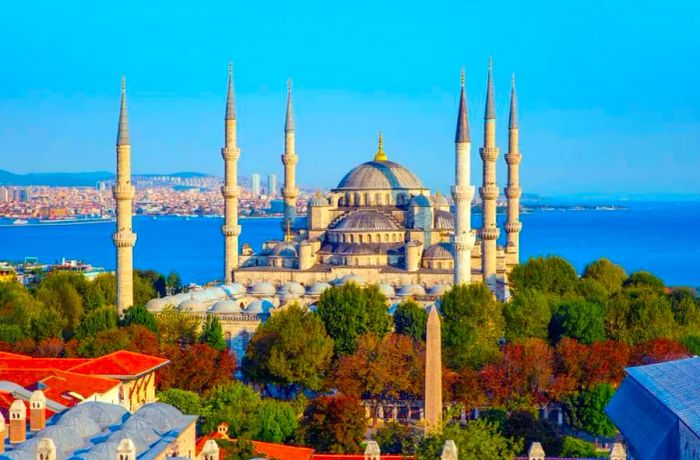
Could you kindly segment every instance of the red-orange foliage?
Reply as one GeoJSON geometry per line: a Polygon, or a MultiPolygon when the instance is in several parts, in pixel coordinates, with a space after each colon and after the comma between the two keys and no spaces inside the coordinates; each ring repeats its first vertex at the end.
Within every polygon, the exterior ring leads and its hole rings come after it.
{"type": "Polygon", "coordinates": [[[305,410],[301,426],[305,443],[320,452],[339,453],[354,453],[361,452],[360,443],[365,433],[364,411],[358,399],[347,395],[339,394],[334,396],[320,396],[313,399],[305,410]]]}
{"type": "Polygon", "coordinates": [[[662,338],[658,338],[633,346],[631,365],[644,365],[690,357],[692,354],[686,347],[679,342],[671,339],[662,338]]]}
{"type": "Polygon", "coordinates": [[[481,384],[478,372],[468,368],[466,368],[458,372],[453,371],[449,368],[443,367],[443,396],[446,400],[463,404],[464,408],[468,410],[482,406],[487,402],[487,398],[481,384]]]}
{"type": "Polygon", "coordinates": [[[602,383],[608,383],[614,386],[618,385],[624,377],[624,368],[628,365],[630,358],[630,347],[624,343],[610,340],[595,342],[590,345],[581,344],[574,339],[564,338],[558,344],[556,350],[556,369],[557,376],[553,388],[553,397],[560,398],[570,393],[602,383]]]}
{"type": "Polygon", "coordinates": [[[137,352],[157,356],[160,354],[160,346],[158,338],[151,330],[144,326],[139,324],[133,324],[125,328],[129,335],[130,341],[129,350],[137,352]]]}
{"type": "Polygon", "coordinates": [[[62,357],[64,352],[64,344],[63,340],[57,337],[54,337],[41,340],[37,343],[34,351],[33,356],[38,357],[50,357],[48,358],[62,357]]]}
{"type": "Polygon", "coordinates": [[[174,387],[195,392],[202,393],[214,387],[231,381],[236,367],[235,356],[227,350],[218,351],[206,344],[194,344],[183,349],[176,345],[165,345],[161,354],[172,362],[158,371],[158,387],[162,390],[174,387]]]}

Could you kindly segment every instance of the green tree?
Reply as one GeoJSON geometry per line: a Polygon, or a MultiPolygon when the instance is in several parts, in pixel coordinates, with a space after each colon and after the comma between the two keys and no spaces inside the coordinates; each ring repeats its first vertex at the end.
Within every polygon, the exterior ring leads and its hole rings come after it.
{"type": "Polygon", "coordinates": [[[700,328],[700,304],[697,299],[695,291],[689,288],[674,288],[671,293],[670,298],[671,306],[676,323],[682,328],[690,333],[697,332],[700,328]]]}
{"type": "Polygon", "coordinates": [[[114,306],[102,306],[90,312],[85,316],[78,329],[76,335],[79,340],[96,335],[98,332],[110,329],[116,328],[118,324],[118,314],[114,306]]]}
{"type": "Polygon", "coordinates": [[[133,281],[134,305],[145,305],[152,299],[156,297],[156,291],[155,287],[157,282],[160,282],[162,275],[152,271],[148,271],[144,272],[137,270],[134,272],[133,281]]]}
{"type": "Polygon", "coordinates": [[[286,309],[272,316],[265,322],[260,324],[248,345],[247,352],[242,363],[243,372],[250,380],[261,383],[273,383],[289,387],[299,386],[316,391],[320,390],[333,353],[333,341],[328,335],[319,316],[302,308],[297,304],[292,304],[286,309]]]}
{"type": "Polygon", "coordinates": [[[98,357],[120,350],[129,348],[130,342],[129,332],[124,329],[116,328],[104,330],[98,332],[93,336],[87,336],[79,342],[78,350],[78,354],[83,357],[98,357]]]}
{"type": "Polygon", "coordinates": [[[173,271],[169,273],[166,279],[166,285],[169,294],[176,294],[182,290],[182,284],[181,279],[178,273],[173,271]]]}
{"type": "Polygon", "coordinates": [[[213,432],[220,422],[226,422],[229,426],[229,436],[234,437],[242,437],[250,439],[252,435],[258,433],[260,429],[257,413],[261,403],[261,398],[253,389],[239,381],[235,381],[215,388],[204,398],[205,411],[208,415],[202,427],[203,432],[213,432]]]}
{"type": "Polygon", "coordinates": [[[112,273],[101,273],[91,281],[88,287],[88,291],[93,299],[99,299],[99,301],[93,305],[93,308],[106,305],[116,305],[116,276],[112,273]]]}
{"type": "Polygon", "coordinates": [[[130,307],[124,312],[124,316],[121,321],[121,326],[128,326],[134,324],[139,324],[156,333],[158,332],[158,326],[156,317],[144,306],[137,305],[130,307]]]}
{"type": "Polygon", "coordinates": [[[554,424],[542,419],[538,418],[530,412],[524,411],[516,411],[507,418],[503,425],[502,432],[507,438],[524,440],[523,449],[520,454],[525,455],[530,445],[534,442],[540,442],[545,452],[552,457],[556,457],[560,455],[562,448],[562,437],[559,428],[554,424]]]}
{"type": "Polygon", "coordinates": [[[298,423],[295,411],[289,403],[266,398],[259,407],[256,415],[259,428],[253,439],[267,442],[278,443],[282,443],[290,439],[297,429],[298,423]]]}
{"type": "Polygon", "coordinates": [[[328,333],[335,342],[334,351],[336,355],[344,355],[353,353],[356,349],[358,337],[366,333],[372,333],[382,337],[388,333],[391,327],[391,319],[387,312],[386,299],[375,285],[363,289],[353,282],[330,288],[323,292],[317,305],[317,313],[322,320],[328,333]]]}
{"type": "Polygon", "coordinates": [[[424,341],[426,333],[427,314],[424,308],[421,308],[412,298],[399,303],[393,316],[395,331],[400,334],[407,335],[418,341],[424,341]]]}
{"type": "Polygon", "coordinates": [[[522,441],[511,439],[502,435],[499,431],[497,425],[483,420],[469,421],[463,428],[456,424],[447,425],[442,434],[428,435],[420,442],[416,456],[418,460],[434,460],[440,458],[442,448],[446,440],[453,440],[457,446],[459,460],[481,460],[485,459],[496,460],[512,460],[516,454],[522,450],[522,441]]]}
{"type": "Polygon", "coordinates": [[[202,331],[199,337],[199,342],[208,344],[209,345],[216,350],[221,351],[227,347],[223,335],[223,329],[220,320],[215,316],[211,315],[207,315],[202,331]]]}
{"type": "Polygon", "coordinates": [[[171,388],[157,393],[158,401],[163,403],[172,405],[185,414],[193,415],[204,416],[204,407],[200,395],[195,392],[183,390],[175,388],[171,388]]]}
{"type": "Polygon", "coordinates": [[[541,257],[531,258],[524,264],[516,265],[509,276],[512,291],[516,293],[525,289],[530,288],[538,290],[544,293],[552,293],[560,296],[574,291],[578,282],[578,276],[573,266],[567,261],[560,257],[554,256],[549,257],[541,257]]]}
{"type": "Polygon", "coordinates": [[[570,436],[566,436],[563,440],[561,454],[561,456],[569,458],[596,458],[600,457],[593,444],[584,440],[570,436]]]}
{"type": "Polygon", "coordinates": [[[678,330],[668,296],[655,288],[643,287],[641,288],[627,288],[613,295],[610,299],[607,306],[606,329],[609,338],[630,344],[634,344],[651,340],[659,337],[672,338],[677,334],[678,330]]]}
{"type": "Polygon", "coordinates": [[[585,267],[583,274],[583,279],[591,279],[598,282],[610,293],[614,293],[618,291],[622,288],[622,283],[627,279],[627,275],[624,269],[619,265],[613,263],[609,260],[605,258],[601,258],[591,263],[585,267]]]}
{"type": "Polygon", "coordinates": [[[604,409],[610,400],[614,393],[613,387],[606,383],[601,383],[589,389],[583,390],[567,398],[565,402],[570,420],[571,425],[576,428],[597,436],[605,436],[609,437],[615,435],[616,429],[612,422],[604,412],[604,409]]]}
{"type": "Polygon", "coordinates": [[[651,273],[644,271],[638,271],[632,273],[623,283],[623,287],[628,288],[635,288],[644,287],[652,289],[660,293],[664,293],[665,287],[663,281],[651,273]]]}
{"type": "Polygon", "coordinates": [[[603,306],[607,304],[610,294],[606,287],[598,281],[592,278],[582,278],[577,286],[576,292],[588,301],[596,303],[603,306]]]}
{"type": "Polygon", "coordinates": [[[548,334],[548,327],[552,316],[551,311],[547,297],[539,291],[532,289],[525,289],[513,296],[510,302],[506,303],[503,308],[503,314],[505,322],[505,334],[508,341],[513,341],[520,340],[532,337],[547,338],[548,334]]]}
{"type": "Polygon", "coordinates": [[[396,422],[389,422],[380,427],[376,432],[374,439],[379,445],[382,454],[396,454],[411,455],[415,454],[415,449],[418,442],[417,433],[409,426],[396,422]]]}
{"type": "Polygon", "coordinates": [[[496,358],[499,352],[498,341],[504,336],[504,321],[502,311],[502,306],[484,284],[457,285],[443,295],[441,307],[443,316],[442,327],[442,337],[446,361],[449,367],[458,370],[468,367],[477,369],[496,358]]]}
{"type": "Polygon", "coordinates": [[[182,345],[191,344],[195,342],[197,337],[197,330],[199,326],[199,319],[191,315],[183,313],[171,306],[167,306],[157,317],[157,326],[161,342],[168,344],[172,344],[176,343],[182,345]]]}
{"type": "Polygon", "coordinates": [[[83,277],[79,274],[64,272],[56,272],[46,277],[37,288],[35,296],[46,308],[56,311],[64,319],[63,330],[64,337],[72,337],[80,324],[84,315],[83,300],[79,290],[86,291],[84,280],[80,281],[83,277]]]}
{"type": "Polygon", "coordinates": [[[606,315],[605,308],[598,304],[579,298],[563,301],[557,307],[551,321],[550,328],[550,334],[553,340],[557,341],[563,337],[568,337],[576,339],[580,342],[588,344],[605,339],[605,321],[606,315]]]}
{"type": "Polygon", "coordinates": [[[364,410],[358,399],[339,394],[334,396],[318,396],[309,403],[299,426],[300,430],[299,435],[305,444],[320,452],[337,453],[356,453],[360,451],[360,442],[363,438],[365,430],[364,410]]]}
{"type": "Polygon", "coordinates": [[[21,340],[26,338],[25,334],[19,326],[15,324],[0,324],[0,342],[4,342],[6,343],[13,344],[21,340]]]}

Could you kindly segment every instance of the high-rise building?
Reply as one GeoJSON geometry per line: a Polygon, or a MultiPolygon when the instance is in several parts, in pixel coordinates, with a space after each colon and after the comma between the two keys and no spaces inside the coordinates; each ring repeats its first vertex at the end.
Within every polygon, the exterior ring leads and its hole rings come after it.
{"type": "Polygon", "coordinates": [[[8,202],[10,201],[11,195],[9,190],[5,188],[1,188],[3,189],[0,189],[0,202],[4,202],[2,203],[8,202]]]}
{"type": "Polygon", "coordinates": [[[276,197],[278,193],[277,186],[277,178],[276,174],[268,174],[267,179],[267,185],[268,187],[267,194],[272,198],[276,197]]]}
{"type": "Polygon", "coordinates": [[[260,188],[261,184],[260,175],[256,173],[253,173],[251,177],[252,189],[252,193],[257,196],[259,196],[261,191],[260,188]]]}

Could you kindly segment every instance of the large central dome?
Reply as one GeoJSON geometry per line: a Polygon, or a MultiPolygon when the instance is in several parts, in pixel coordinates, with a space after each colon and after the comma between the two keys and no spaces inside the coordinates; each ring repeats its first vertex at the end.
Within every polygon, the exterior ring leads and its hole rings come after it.
{"type": "Polygon", "coordinates": [[[422,182],[411,172],[400,164],[389,161],[375,161],[377,160],[364,163],[356,167],[346,174],[340,182],[335,190],[380,190],[385,189],[389,190],[394,189],[424,189],[422,182]]]}

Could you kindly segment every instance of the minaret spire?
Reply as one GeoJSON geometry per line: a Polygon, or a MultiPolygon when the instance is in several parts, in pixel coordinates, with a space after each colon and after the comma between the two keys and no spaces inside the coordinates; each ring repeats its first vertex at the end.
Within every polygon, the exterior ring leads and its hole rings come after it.
{"type": "Polygon", "coordinates": [[[136,235],[132,230],[132,214],[133,210],[132,203],[135,194],[131,181],[130,141],[128,127],[128,118],[126,96],[126,80],[122,76],[121,85],[121,98],[116,150],[117,154],[117,174],[113,192],[116,203],[116,230],[112,237],[115,245],[117,254],[117,308],[120,315],[128,308],[133,305],[133,249],[136,239],[136,235]]]}
{"type": "Polygon", "coordinates": [[[467,283],[471,282],[471,254],[475,240],[475,236],[471,228],[471,204],[474,192],[474,187],[470,185],[470,157],[471,141],[469,131],[465,86],[465,75],[463,68],[460,79],[460,96],[455,143],[455,184],[451,189],[452,195],[455,205],[455,226],[453,238],[453,245],[455,262],[454,267],[454,285],[467,283]]]}
{"type": "Polygon", "coordinates": [[[223,278],[225,283],[233,281],[233,272],[239,265],[238,248],[238,239],[241,227],[238,223],[238,197],[237,174],[237,161],[240,155],[240,150],[237,145],[237,124],[235,108],[233,73],[233,65],[229,62],[228,73],[228,89],[226,105],[225,126],[225,142],[221,152],[225,167],[224,176],[224,185],[221,190],[224,198],[224,223],[221,229],[224,237],[224,271],[223,278]]]}
{"type": "Polygon", "coordinates": [[[519,220],[520,200],[522,191],[519,182],[519,167],[522,156],[519,149],[519,129],[517,107],[517,99],[515,83],[515,76],[513,75],[511,92],[509,126],[509,147],[508,152],[505,156],[508,172],[508,182],[504,192],[507,198],[507,219],[505,224],[505,228],[507,236],[506,254],[508,258],[507,263],[510,265],[515,265],[519,263],[519,234],[522,228],[522,224],[519,220]]]}
{"type": "Polygon", "coordinates": [[[481,230],[482,250],[482,274],[484,281],[494,293],[496,292],[497,250],[496,243],[500,233],[496,221],[496,209],[499,192],[496,180],[496,162],[499,152],[496,143],[496,126],[493,81],[493,63],[491,57],[489,60],[484,129],[484,142],[480,152],[483,163],[483,183],[480,189],[480,195],[482,200],[483,218],[483,226],[481,230]]]}
{"type": "Polygon", "coordinates": [[[284,203],[284,220],[282,224],[284,231],[288,228],[293,228],[294,220],[296,216],[296,199],[298,193],[295,180],[296,174],[295,166],[298,160],[295,150],[295,128],[292,101],[292,83],[289,79],[287,87],[287,108],[285,122],[285,141],[284,154],[280,157],[284,166],[284,184],[282,192],[284,203]]]}

